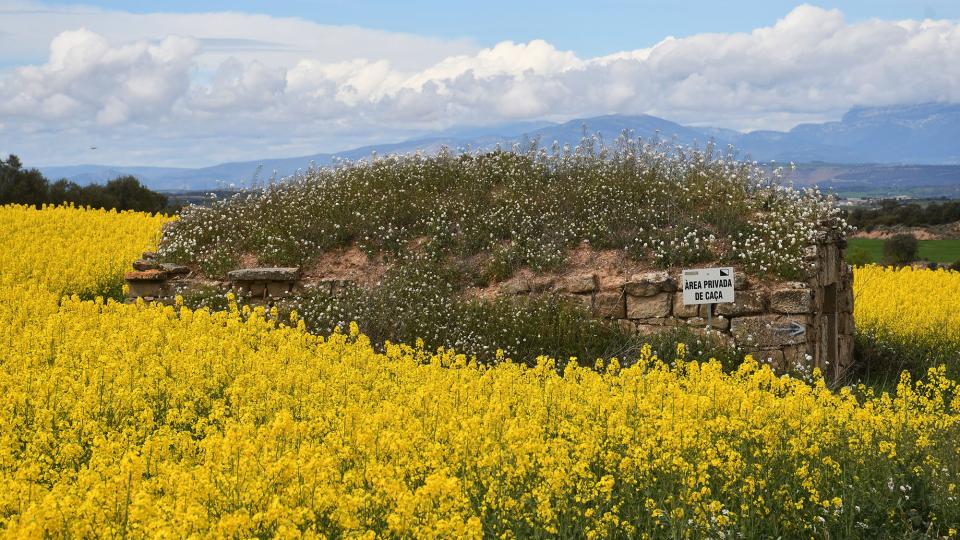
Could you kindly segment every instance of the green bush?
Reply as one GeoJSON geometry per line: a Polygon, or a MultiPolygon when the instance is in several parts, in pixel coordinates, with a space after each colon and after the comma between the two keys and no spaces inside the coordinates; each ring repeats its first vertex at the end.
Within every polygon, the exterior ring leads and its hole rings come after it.
{"type": "Polygon", "coordinates": [[[884,241],[884,255],[887,262],[891,264],[907,264],[917,259],[919,247],[919,242],[913,235],[907,234],[898,234],[884,241]]]}

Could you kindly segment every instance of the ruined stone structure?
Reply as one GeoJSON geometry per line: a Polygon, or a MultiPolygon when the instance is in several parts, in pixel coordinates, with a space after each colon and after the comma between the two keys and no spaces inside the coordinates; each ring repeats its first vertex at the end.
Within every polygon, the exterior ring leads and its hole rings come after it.
{"type": "MultiPolygon", "coordinates": [[[[735,278],[735,302],[710,306],[683,305],[680,270],[641,272],[630,276],[611,277],[587,271],[560,276],[514,277],[498,285],[495,294],[510,295],[558,294],[579,302],[596,315],[632,331],[647,334],[681,326],[712,334],[737,345],[779,368],[820,368],[829,380],[838,380],[851,365],[854,330],[852,272],[842,256],[847,241],[836,230],[826,226],[814,243],[808,247],[805,255],[811,269],[803,282],[762,282],[737,271],[735,278]],[[712,326],[707,330],[708,315],[712,315],[712,326]]],[[[339,279],[301,280],[298,268],[248,268],[228,272],[227,281],[213,281],[191,277],[188,268],[159,262],[151,252],[133,266],[137,271],[126,274],[130,298],[173,303],[176,296],[198,291],[232,291],[251,302],[274,303],[315,289],[334,294],[350,283],[339,279]]]]}
{"type": "Polygon", "coordinates": [[[711,331],[781,369],[796,367],[811,369],[818,366],[829,380],[838,380],[853,362],[853,274],[842,257],[846,242],[842,236],[828,229],[805,251],[811,269],[804,282],[760,282],[739,272],[735,274],[735,302],[710,305],[683,305],[681,269],[640,273],[626,278],[603,278],[591,273],[565,276],[554,280],[542,278],[509,281],[502,286],[502,292],[509,294],[536,294],[548,291],[568,295],[592,309],[596,316],[616,320],[621,326],[642,334],[649,334],[682,325],[705,332],[712,307],[711,331]]]}

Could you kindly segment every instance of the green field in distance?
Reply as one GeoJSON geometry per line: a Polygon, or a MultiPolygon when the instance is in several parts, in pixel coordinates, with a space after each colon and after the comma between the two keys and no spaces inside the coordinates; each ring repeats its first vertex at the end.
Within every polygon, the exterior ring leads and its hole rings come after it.
{"type": "MultiPolygon", "coordinates": [[[[920,240],[919,245],[919,259],[942,263],[951,263],[960,260],[960,240],[920,240]]],[[[847,257],[856,249],[860,248],[866,250],[870,255],[873,262],[879,263],[883,262],[883,239],[850,238],[846,252],[847,257]]]]}

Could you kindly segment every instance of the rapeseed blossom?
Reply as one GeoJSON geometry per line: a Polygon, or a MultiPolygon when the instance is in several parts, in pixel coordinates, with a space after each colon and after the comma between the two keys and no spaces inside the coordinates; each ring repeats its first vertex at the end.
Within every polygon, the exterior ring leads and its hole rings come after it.
{"type": "Polygon", "coordinates": [[[0,207],[0,228],[3,244],[0,248],[0,284],[18,283],[35,285],[56,294],[77,294],[90,299],[99,294],[119,297],[123,282],[122,275],[144,250],[155,249],[160,237],[161,225],[171,219],[159,214],[151,215],[138,212],[95,209],[82,209],[69,206],[45,206],[39,210],[29,206],[10,205],[0,207]]]}
{"type": "Polygon", "coordinates": [[[953,377],[960,375],[960,272],[941,269],[935,270],[906,267],[898,268],[870,265],[854,269],[855,318],[860,341],[876,349],[879,356],[894,356],[902,367],[910,367],[920,375],[928,368],[944,362],[953,377]]]}
{"type": "MultiPolygon", "coordinates": [[[[776,374],[748,357],[736,371],[726,374],[716,361],[695,361],[684,347],[671,359],[656,358],[647,346],[629,368],[614,360],[586,368],[570,361],[561,373],[549,357],[530,367],[506,361],[487,367],[451,350],[388,343],[378,351],[355,325],[326,337],[309,334],[296,316],[283,325],[261,308],[231,306],[222,311],[41,294],[27,272],[0,284],[0,493],[0,525],[7,537],[167,536],[278,537],[387,536],[463,538],[548,536],[713,538],[951,536],[960,525],[960,449],[960,399],[956,383],[935,368],[919,383],[904,374],[894,394],[876,394],[863,387],[831,391],[818,376],[812,384],[776,374]]],[[[104,245],[127,237],[128,231],[102,227],[99,217],[73,209],[71,234],[87,237],[97,230],[104,245]]],[[[0,242],[0,257],[14,261],[12,242],[0,242]]],[[[56,291],[56,278],[42,284],[56,291]]]]}
{"type": "Polygon", "coordinates": [[[12,536],[166,535],[281,536],[383,535],[441,537],[569,535],[743,536],[865,535],[892,527],[942,536],[960,520],[957,500],[960,405],[955,384],[934,370],[922,384],[903,379],[894,396],[829,390],[820,378],[813,384],[778,376],[749,357],[735,373],[725,374],[718,363],[672,359],[673,367],[648,354],[626,369],[611,361],[601,371],[571,364],[560,374],[547,357],[531,368],[507,362],[486,368],[454,352],[391,344],[378,353],[357,327],[324,338],[272,321],[262,309],[204,310],[71,299],[43,305],[6,290],[0,322],[8,333],[0,344],[2,404],[0,411],[0,517],[12,536]]]}

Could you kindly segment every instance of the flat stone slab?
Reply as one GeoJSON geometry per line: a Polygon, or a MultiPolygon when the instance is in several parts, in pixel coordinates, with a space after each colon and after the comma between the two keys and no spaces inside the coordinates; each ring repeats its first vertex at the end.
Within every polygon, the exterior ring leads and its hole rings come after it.
{"type": "Polygon", "coordinates": [[[160,264],[153,259],[147,259],[138,259],[132,263],[133,268],[138,271],[161,270],[162,268],[160,264]]]}
{"type": "Polygon", "coordinates": [[[127,281],[162,281],[168,279],[168,273],[162,270],[147,270],[141,271],[128,272],[124,274],[124,279],[127,281]]]}
{"type": "Polygon", "coordinates": [[[567,292],[576,294],[585,293],[592,293],[598,289],[598,281],[595,274],[588,273],[572,275],[562,277],[557,286],[559,292],[567,292]]]}
{"type": "Polygon", "coordinates": [[[185,275],[190,273],[191,271],[189,267],[172,263],[160,263],[160,268],[165,271],[172,275],[185,275]]]}
{"type": "Polygon", "coordinates": [[[293,267],[260,267],[256,268],[239,269],[228,272],[227,276],[230,281],[297,281],[299,277],[299,268],[293,267]]]}

